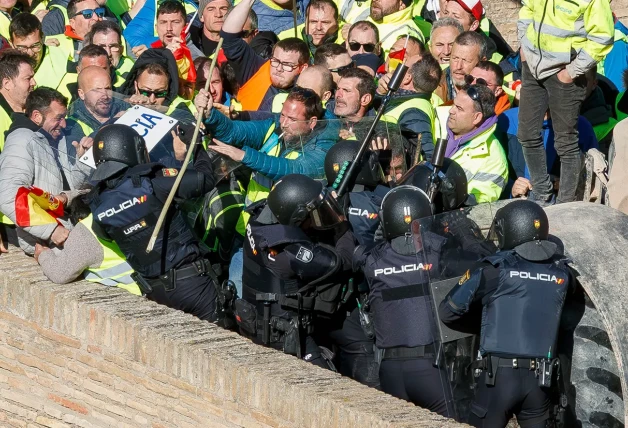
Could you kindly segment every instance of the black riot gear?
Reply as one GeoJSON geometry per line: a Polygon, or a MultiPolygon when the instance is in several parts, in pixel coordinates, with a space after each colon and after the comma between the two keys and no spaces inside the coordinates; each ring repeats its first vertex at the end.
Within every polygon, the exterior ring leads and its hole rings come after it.
{"type": "Polygon", "coordinates": [[[268,207],[282,225],[300,226],[305,220],[310,219],[313,227],[317,229],[330,229],[345,220],[344,214],[337,202],[324,187],[322,183],[304,175],[296,174],[289,174],[284,177],[273,186],[267,198],[268,207]]]}
{"type": "MultiPolygon", "coordinates": [[[[448,158],[444,158],[443,166],[436,174],[437,185],[438,193],[434,202],[436,213],[452,210],[463,205],[468,196],[468,183],[467,178],[463,169],[458,163],[448,158]]],[[[419,188],[427,193],[432,179],[435,172],[434,167],[430,162],[421,162],[410,169],[398,182],[399,185],[411,185],[419,188]]]]}
{"type": "Polygon", "coordinates": [[[549,235],[549,223],[546,213],[539,205],[529,200],[521,200],[513,202],[498,210],[495,216],[489,238],[497,241],[498,246],[500,250],[515,250],[519,255],[528,260],[537,261],[547,260],[557,252],[557,245],[547,240],[549,235]]]}
{"type": "Polygon", "coordinates": [[[383,199],[380,214],[380,220],[385,238],[388,240],[411,233],[411,221],[432,215],[429,198],[424,191],[416,187],[407,185],[397,187],[389,192],[383,199]]]}
{"type": "MultiPolygon", "coordinates": [[[[360,144],[356,141],[343,141],[341,140],[328,150],[326,155],[324,165],[325,173],[328,185],[337,188],[345,173],[350,163],[355,160],[360,148],[360,144]]],[[[353,183],[350,183],[350,186],[357,184],[371,187],[375,187],[380,183],[384,182],[384,175],[379,160],[378,152],[367,150],[362,158],[361,165],[353,183]]]]}
{"type": "Polygon", "coordinates": [[[98,181],[109,178],[126,168],[150,162],[147,148],[144,139],[139,135],[137,131],[127,125],[117,124],[111,124],[103,127],[95,134],[94,138],[93,151],[94,159],[97,169],[92,178],[94,181],[98,181]]]}

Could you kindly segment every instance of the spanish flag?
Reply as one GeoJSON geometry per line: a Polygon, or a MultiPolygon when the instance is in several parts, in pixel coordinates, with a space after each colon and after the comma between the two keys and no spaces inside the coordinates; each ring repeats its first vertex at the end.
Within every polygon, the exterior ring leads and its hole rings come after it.
{"type": "MultiPolygon", "coordinates": [[[[187,46],[186,41],[186,36],[187,34],[184,28],[180,36],[183,41],[178,49],[173,52],[177,65],[179,77],[189,82],[196,82],[197,76],[190,50],[187,46]]],[[[161,48],[165,47],[162,42],[159,40],[151,44],[151,48],[161,48]]]]}
{"type": "Polygon", "coordinates": [[[53,195],[34,186],[22,187],[17,190],[15,201],[16,224],[21,227],[39,226],[44,225],[58,223],[60,224],[57,218],[62,217],[64,213],[63,203],[53,195]]]}

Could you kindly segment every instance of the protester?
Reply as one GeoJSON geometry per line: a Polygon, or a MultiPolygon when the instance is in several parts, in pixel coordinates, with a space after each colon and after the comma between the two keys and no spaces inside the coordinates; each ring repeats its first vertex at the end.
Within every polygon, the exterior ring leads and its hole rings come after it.
{"type": "Polygon", "coordinates": [[[314,56],[314,65],[320,65],[325,67],[332,73],[333,81],[337,84],[339,80],[339,74],[342,70],[356,67],[352,58],[344,47],[340,45],[330,43],[324,45],[319,48],[314,56]]]}
{"type": "Polygon", "coordinates": [[[380,41],[379,36],[379,31],[376,25],[369,21],[357,21],[350,27],[346,41],[347,50],[351,56],[367,53],[373,53],[379,56],[381,53],[380,41]]]}
{"type": "Polygon", "coordinates": [[[58,43],[66,58],[70,58],[75,63],[78,59],[78,55],[84,45],[84,38],[91,28],[95,23],[101,21],[106,10],[98,4],[95,0],[70,0],[67,5],[67,24],[60,33],[50,34],[46,33],[46,28],[43,24],[44,33],[58,43]]]}
{"type": "Polygon", "coordinates": [[[114,84],[115,87],[120,87],[124,82],[133,65],[133,60],[124,54],[125,48],[123,44],[121,30],[118,24],[112,21],[106,20],[95,23],[92,27],[91,31],[85,36],[85,42],[88,46],[92,44],[103,48],[107,53],[112,66],[115,71],[116,77],[114,84]]]}
{"type": "Polygon", "coordinates": [[[487,50],[486,39],[475,32],[467,31],[459,35],[456,39],[451,50],[450,61],[450,66],[445,71],[441,80],[441,84],[436,92],[439,97],[446,103],[454,99],[458,89],[466,86],[466,78],[480,61],[486,60],[487,54],[487,50]]]}
{"type": "Polygon", "coordinates": [[[456,20],[450,17],[446,17],[440,19],[433,24],[431,31],[429,46],[432,54],[444,68],[448,66],[450,62],[450,57],[454,42],[459,35],[464,32],[462,25],[456,20]]]}
{"type": "Polygon", "coordinates": [[[220,32],[226,16],[232,6],[231,2],[227,0],[204,0],[199,3],[199,19],[202,24],[200,28],[196,28],[190,31],[192,41],[197,48],[206,56],[214,55],[220,36],[220,32]]]}
{"type": "Polygon", "coordinates": [[[480,61],[469,74],[470,78],[467,79],[469,84],[478,84],[487,86],[494,94],[496,98],[495,112],[496,116],[502,113],[511,107],[511,105],[509,97],[502,87],[504,83],[504,73],[500,67],[494,63],[489,61],[480,61]]]}

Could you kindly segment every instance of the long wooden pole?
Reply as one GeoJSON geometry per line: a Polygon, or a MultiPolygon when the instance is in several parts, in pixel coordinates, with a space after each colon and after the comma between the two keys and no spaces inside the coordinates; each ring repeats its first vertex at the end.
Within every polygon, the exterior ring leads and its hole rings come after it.
{"type": "MultiPolygon", "coordinates": [[[[157,237],[165,219],[167,213],[177,191],[183,176],[189,163],[196,144],[203,116],[203,108],[198,109],[198,115],[195,129],[193,135],[192,140],[182,167],[178,174],[175,182],[170,192],[158,219],[157,223],[149,241],[146,251],[148,253],[153,250],[157,237]]],[[[205,86],[205,91],[209,91],[209,88],[212,77],[213,71],[216,65],[219,52],[223,43],[223,38],[221,37],[218,42],[210,67],[208,77],[205,86]]]]}

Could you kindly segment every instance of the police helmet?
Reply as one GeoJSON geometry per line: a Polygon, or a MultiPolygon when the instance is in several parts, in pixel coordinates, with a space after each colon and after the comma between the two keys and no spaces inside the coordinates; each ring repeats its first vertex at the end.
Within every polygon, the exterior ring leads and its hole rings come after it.
{"type": "Polygon", "coordinates": [[[96,133],[93,139],[93,154],[95,163],[97,168],[91,180],[100,181],[109,178],[126,168],[150,162],[147,148],[144,139],[132,128],[126,125],[118,124],[111,124],[103,127],[96,133]]]}
{"type": "Polygon", "coordinates": [[[411,224],[413,220],[424,218],[432,215],[430,200],[424,191],[416,187],[408,185],[402,185],[395,188],[386,194],[382,201],[380,213],[380,221],[382,226],[384,237],[388,240],[411,233],[411,224]]]}
{"type": "Polygon", "coordinates": [[[306,176],[298,174],[290,174],[285,176],[274,185],[267,198],[267,204],[273,214],[282,225],[300,226],[305,220],[310,219],[313,227],[317,229],[328,229],[333,227],[345,220],[342,210],[336,200],[320,182],[306,176]]]}
{"type": "Polygon", "coordinates": [[[489,239],[497,241],[497,245],[500,250],[513,250],[523,258],[532,261],[541,261],[549,259],[557,253],[557,244],[548,241],[549,231],[549,222],[545,211],[537,204],[529,200],[518,200],[510,203],[497,211],[489,235],[489,239]]]}
{"type": "MultiPolygon", "coordinates": [[[[437,196],[434,201],[434,205],[435,213],[452,210],[462,206],[468,197],[468,184],[465,172],[461,166],[456,162],[448,158],[444,158],[443,166],[438,173],[440,180],[437,196]]],[[[434,170],[433,164],[427,162],[421,162],[410,169],[398,182],[399,185],[409,185],[417,187],[423,190],[427,193],[430,185],[430,178],[434,170]]]]}
{"type": "MultiPolygon", "coordinates": [[[[328,186],[338,187],[342,178],[348,169],[350,163],[355,160],[360,148],[360,143],[356,141],[341,140],[329,149],[325,157],[324,168],[328,186]]],[[[354,181],[351,185],[358,184],[373,187],[384,182],[384,175],[379,160],[377,152],[367,150],[362,158],[361,164],[358,169],[358,173],[354,181]]]]}

